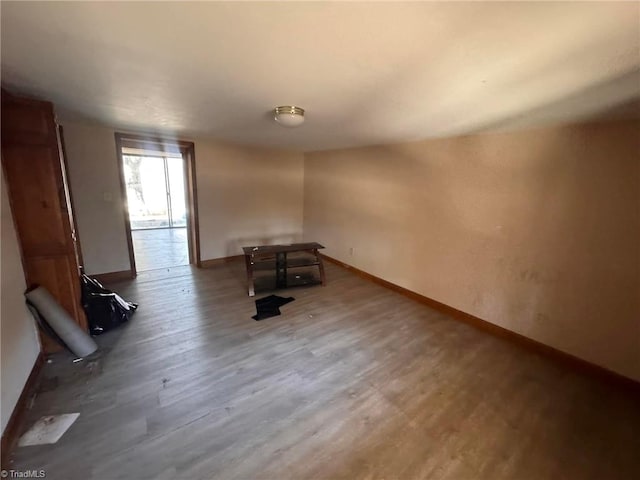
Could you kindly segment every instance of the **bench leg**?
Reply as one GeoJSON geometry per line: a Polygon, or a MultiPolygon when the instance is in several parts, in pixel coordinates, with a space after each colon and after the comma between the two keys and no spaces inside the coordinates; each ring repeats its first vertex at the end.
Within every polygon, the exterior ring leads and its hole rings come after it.
{"type": "Polygon", "coordinates": [[[321,284],[322,282],[322,286],[326,286],[325,273],[322,258],[317,250],[314,251],[318,264],[319,269],[321,284]]]}
{"type": "Polygon", "coordinates": [[[287,252],[276,253],[276,289],[282,289],[287,288],[287,252]]]}
{"type": "Polygon", "coordinates": [[[251,261],[251,257],[249,255],[245,255],[246,270],[247,276],[248,291],[248,295],[251,297],[255,296],[254,284],[253,275],[253,265],[251,261]]]}

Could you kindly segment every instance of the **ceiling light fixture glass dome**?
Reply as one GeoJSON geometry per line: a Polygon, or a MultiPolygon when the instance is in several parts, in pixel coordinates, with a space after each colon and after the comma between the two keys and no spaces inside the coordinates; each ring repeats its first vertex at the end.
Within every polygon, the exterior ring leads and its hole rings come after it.
{"type": "Polygon", "coordinates": [[[301,125],[304,121],[304,109],[294,106],[279,106],[274,109],[274,119],[281,125],[287,127],[296,127],[301,125]]]}

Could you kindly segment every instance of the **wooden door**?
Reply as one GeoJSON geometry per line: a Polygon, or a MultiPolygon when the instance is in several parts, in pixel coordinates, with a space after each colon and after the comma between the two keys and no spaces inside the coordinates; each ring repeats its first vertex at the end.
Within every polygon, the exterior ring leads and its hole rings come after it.
{"type": "MultiPolygon", "coordinates": [[[[13,216],[19,240],[28,288],[38,285],[45,286],[83,329],[87,330],[87,322],[80,304],[79,269],[69,196],[64,167],[52,105],[47,102],[18,98],[2,92],[2,160],[13,216]]],[[[60,350],[59,346],[45,335],[40,333],[44,352],[60,350]]]]}

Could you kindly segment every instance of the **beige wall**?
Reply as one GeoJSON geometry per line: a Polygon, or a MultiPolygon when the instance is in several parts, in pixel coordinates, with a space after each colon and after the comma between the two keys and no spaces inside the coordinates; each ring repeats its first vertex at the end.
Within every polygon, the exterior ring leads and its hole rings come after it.
{"type": "Polygon", "coordinates": [[[304,237],[327,245],[327,254],[377,276],[481,318],[640,381],[640,123],[627,123],[574,126],[505,134],[489,134],[398,145],[312,153],[305,156],[304,237]]]}
{"type": "MultiPolygon", "coordinates": [[[[209,140],[195,139],[196,167],[200,230],[201,260],[214,259],[241,253],[240,246],[244,244],[294,241],[302,237],[303,173],[303,154],[294,152],[234,146],[209,140]]],[[[86,271],[91,274],[128,270],[129,264],[124,224],[123,201],[120,191],[113,128],[64,123],[64,133],[71,188],[86,271]]]]}
{"type": "Polygon", "coordinates": [[[92,274],[130,270],[129,260],[124,221],[123,206],[117,162],[114,131],[107,128],[64,123],[63,128],[69,183],[73,198],[74,210],[83,257],[85,272],[92,274]]]}
{"type": "Polygon", "coordinates": [[[1,193],[1,269],[0,351],[1,428],[3,432],[40,351],[40,346],[34,321],[26,307],[23,294],[26,287],[19,249],[7,195],[4,174],[0,183],[1,193]]]}
{"type": "Polygon", "coordinates": [[[210,141],[195,141],[201,248],[202,259],[219,258],[242,253],[240,247],[244,245],[294,242],[302,239],[304,161],[301,153],[230,146],[210,141]]]}

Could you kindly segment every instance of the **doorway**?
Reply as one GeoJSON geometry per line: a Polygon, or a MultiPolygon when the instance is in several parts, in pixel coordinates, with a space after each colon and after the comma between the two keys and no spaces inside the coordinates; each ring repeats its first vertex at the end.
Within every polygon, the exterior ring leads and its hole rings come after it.
{"type": "Polygon", "coordinates": [[[131,135],[115,134],[122,188],[125,200],[125,225],[127,233],[132,276],[139,272],[176,267],[192,264],[199,266],[199,245],[197,227],[197,212],[195,190],[195,161],[192,143],[131,135]]]}
{"type": "Polygon", "coordinates": [[[184,169],[182,156],[148,156],[122,153],[123,165],[134,252],[138,272],[189,264],[188,245],[186,231],[186,200],[184,184],[184,169]]]}

